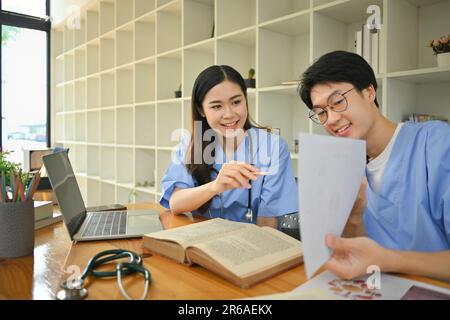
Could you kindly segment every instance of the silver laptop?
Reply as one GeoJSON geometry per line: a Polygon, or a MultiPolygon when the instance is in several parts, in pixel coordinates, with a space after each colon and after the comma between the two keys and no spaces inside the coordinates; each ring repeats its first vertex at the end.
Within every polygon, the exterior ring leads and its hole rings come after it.
{"type": "Polygon", "coordinates": [[[87,212],[86,208],[69,159],[66,151],[43,156],[43,161],[48,174],[49,179],[59,204],[63,218],[65,224],[72,240],[79,241],[113,239],[139,237],[145,234],[162,230],[163,228],[159,218],[158,212],[150,209],[146,210],[139,210],[96,212],[87,212]]]}

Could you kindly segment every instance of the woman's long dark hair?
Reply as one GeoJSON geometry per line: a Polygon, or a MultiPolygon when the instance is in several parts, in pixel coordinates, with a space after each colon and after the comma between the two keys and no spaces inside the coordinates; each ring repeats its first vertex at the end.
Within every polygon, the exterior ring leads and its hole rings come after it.
{"type": "MultiPolygon", "coordinates": [[[[247,89],[244,80],[238,71],[229,66],[223,65],[215,65],[209,67],[201,72],[194,83],[191,102],[192,119],[191,126],[191,140],[186,155],[186,166],[188,171],[200,186],[212,181],[211,175],[213,171],[213,164],[205,164],[203,155],[206,147],[212,143],[217,143],[216,138],[212,142],[208,141],[203,141],[203,137],[206,130],[211,129],[205,117],[201,116],[204,114],[202,105],[206,95],[212,88],[226,80],[239,85],[245,97],[248,109],[247,89]],[[196,136],[202,140],[197,142],[197,146],[201,142],[201,163],[194,161],[194,147],[196,136]],[[201,122],[202,133],[195,132],[196,128],[195,123],[197,121],[201,122]]],[[[253,127],[258,127],[248,115],[244,125],[245,131],[253,127]]],[[[206,212],[211,206],[212,198],[197,210],[202,213],[206,212]]]]}

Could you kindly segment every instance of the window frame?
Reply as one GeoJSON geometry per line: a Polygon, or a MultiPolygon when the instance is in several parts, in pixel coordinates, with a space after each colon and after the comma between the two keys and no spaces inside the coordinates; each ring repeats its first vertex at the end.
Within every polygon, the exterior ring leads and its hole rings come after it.
{"type": "MultiPolygon", "coordinates": [[[[5,25],[22,28],[43,31],[45,32],[47,41],[46,45],[47,49],[46,59],[47,61],[47,70],[46,74],[47,82],[47,90],[46,94],[47,98],[47,121],[46,128],[47,139],[46,143],[48,149],[51,145],[51,79],[51,31],[50,8],[50,0],[46,0],[46,14],[47,18],[38,17],[14,12],[7,11],[2,9],[2,0],[0,0],[0,34],[2,31],[2,26],[5,25]]],[[[3,149],[3,132],[2,95],[2,91],[0,88],[0,148],[3,149]]],[[[0,84],[2,81],[2,49],[0,46],[0,84]]]]}

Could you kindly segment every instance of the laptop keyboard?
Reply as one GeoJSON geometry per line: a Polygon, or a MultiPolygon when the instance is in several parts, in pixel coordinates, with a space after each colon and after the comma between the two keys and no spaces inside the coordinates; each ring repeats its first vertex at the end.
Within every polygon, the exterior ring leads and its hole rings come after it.
{"type": "Polygon", "coordinates": [[[87,226],[83,232],[82,237],[86,237],[116,235],[121,235],[126,233],[127,211],[114,211],[112,212],[105,212],[91,213],[87,226]]]}

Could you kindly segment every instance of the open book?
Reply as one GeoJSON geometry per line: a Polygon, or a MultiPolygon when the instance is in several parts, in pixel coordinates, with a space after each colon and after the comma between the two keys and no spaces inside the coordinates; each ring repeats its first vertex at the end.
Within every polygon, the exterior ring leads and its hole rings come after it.
{"type": "Polygon", "coordinates": [[[170,258],[188,265],[197,264],[243,288],[250,287],[254,284],[302,263],[303,257],[301,242],[279,231],[269,227],[261,227],[251,224],[229,221],[218,218],[181,227],[147,234],[143,238],[143,246],[150,251],[170,258]]]}

